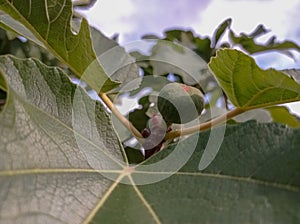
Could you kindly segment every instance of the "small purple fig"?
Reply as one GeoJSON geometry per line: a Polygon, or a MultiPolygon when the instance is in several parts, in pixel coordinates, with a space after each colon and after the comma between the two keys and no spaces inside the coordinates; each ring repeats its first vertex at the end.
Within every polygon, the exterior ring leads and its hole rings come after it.
{"type": "Polygon", "coordinates": [[[142,133],[143,137],[145,138],[143,143],[143,147],[145,151],[145,159],[149,158],[152,155],[160,150],[163,144],[165,135],[167,130],[167,128],[165,122],[161,116],[157,114],[154,114],[152,118],[150,119],[148,123],[148,127],[143,130],[142,133]]]}

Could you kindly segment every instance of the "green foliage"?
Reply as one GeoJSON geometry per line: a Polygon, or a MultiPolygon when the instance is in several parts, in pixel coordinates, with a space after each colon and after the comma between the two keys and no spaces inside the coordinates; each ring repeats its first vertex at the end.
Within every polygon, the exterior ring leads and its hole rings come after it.
{"type": "Polygon", "coordinates": [[[7,54],[11,54],[19,58],[26,58],[33,57],[38,59],[44,63],[48,65],[56,66],[60,66],[60,64],[59,60],[54,57],[49,51],[43,48],[31,41],[23,41],[18,38],[18,36],[13,33],[9,31],[6,31],[0,28],[0,46],[1,46],[0,50],[0,54],[3,55],[7,54]]]}
{"type": "Polygon", "coordinates": [[[263,107],[295,101],[300,101],[300,84],[295,81],[283,73],[273,69],[263,70],[258,67],[255,62],[254,59],[237,50],[226,49],[218,51],[217,56],[210,61],[209,66],[214,73],[220,85],[230,100],[236,107],[244,109],[251,109],[259,107],[263,107]]]}
{"type": "MultiPolygon", "coordinates": [[[[167,76],[174,73],[176,77],[180,77],[176,81],[201,89],[210,100],[209,104],[206,105],[206,108],[219,107],[221,101],[228,108],[233,107],[228,100],[227,92],[220,94],[219,85],[213,75],[208,68],[206,62],[210,61],[212,57],[215,57],[218,49],[228,48],[232,48],[237,45],[250,54],[266,53],[275,50],[280,53],[292,56],[292,50],[299,52],[299,46],[291,41],[283,41],[279,43],[275,41],[276,37],[272,37],[273,42],[262,43],[260,44],[256,43],[256,38],[260,37],[269,32],[263,25],[259,25],[249,34],[239,34],[244,38],[251,40],[254,44],[247,44],[250,42],[236,41],[232,36],[239,37],[231,27],[232,19],[227,19],[217,27],[211,38],[198,36],[191,31],[187,30],[170,30],[165,32],[163,40],[171,41],[176,44],[180,44],[185,47],[179,51],[169,43],[164,44],[161,40],[158,40],[156,45],[152,49],[150,57],[143,55],[135,54],[137,60],[142,58],[146,60],[151,59],[148,63],[144,61],[139,64],[145,72],[150,70],[154,76],[160,75],[167,76]],[[228,35],[229,42],[221,40],[224,35],[228,35]],[[159,62],[164,60],[167,58],[170,64],[159,62]],[[199,60],[196,55],[200,56],[205,62],[199,60]],[[189,49],[196,53],[195,55],[186,50],[189,49]]],[[[295,69],[290,71],[281,71],[293,77],[296,80],[300,78],[295,69]]],[[[155,37],[146,35],[144,38],[148,38],[152,39],[155,37]]],[[[220,71],[224,72],[223,65],[219,67],[220,71]]],[[[259,69],[254,60],[253,65],[259,69]]],[[[294,100],[299,100],[296,96],[294,100]]],[[[284,101],[280,99],[276,102],[284,101]]],[[[297,88],[298,85],[293,85],[297,88]]],[[[230,59],[226,61],[229,63],[230,59]]],[[[247,73],[250,69],[246,70],[247,73]]]]}
{"type": "Polygon", "coordinates": [[[239,36],[235,34],[231,29],[230,34],[230,38],[235,45],[238,45],[242,47],[245,51],[251,54],[257,53],[274,50],[280,51],[285,54],[289,56],[293,57],[292,53],[288,50],[292,49],[295,50],[299,52],[300,51],[300,47],[292,41],[277,42],[275,36],[270,37],[270,38],[266,43],[262,44],[260,44],[256,43],[256,39],[262,35],[263,35],[269,32],[263,25],[259,25],[254,31],[249,34],[245,34],[243,33],[239,36]]]}
{"type": "Polygon", "coordinates": [[[135,64],[135,59],[128,54],[127,53],[124,48],[120,46],[117,42],[113,40],[108,38],[98,30],[92,27],[90,28],[91,36],[94,47],[96,54],[100,61],[106,73],[112,79],[121,83],[118,87],[110,91],[110,93],[128,92],[135,89],[139,86],[140,82],[135,82],[135,84],[128,85],[128,82],[135,80],[139,77],[138,72],[138,67],[136,63],[135,64]]]}
{"type": "Polygon", "coordinates": [[[291,127],[300,127],[300,119],[295,115],[291,114],[287,108],[283,106],[274,106],[266,109],[270,112],[270,113],[274,121],[278,123],[286,124],[291,127]]]}
{"type": "MultiPolygon", "coordinates": [[[[226,20],[218,26],[211,37],[200,37],[190,31],[178,30],[165,31],[163,40],[156,40],[149,55],[133,52],[130,57],[123,48],[94,28],[89,27],[85,19],[80,23],[70,1],[18,1],[0,0],[1,18],[0,26],[8,31],[0,30],[0,127],[0,223],[299,223],[300,197],[300,125],[299,118],[278,104],[300,100],[299,70],[261,70],[249,54],[260,53],[274,50],[291,56],[290,50],[299,51],[299,46],[289,41],[276,42],[274,37],[265,44],[256,44],[256,38],[268,32],[263,26],[258,26],[252,33],[237,35],[231,28],[231,19],[226,20]],[[249,115],[232,125],[222,126],[174,140],[163,140],[164,134],[186,127],[173,125],[170,129],[163,130],[162,138],[156,143],[155,132],[148,120],[157,112],[157,97],[164,86],[172,82],[171,78],[205,93],[205,108],[201,121],[207,121],[206,117],[215,116],[213,121],[220,119],[218,107],[236,108],[246,110],[257,108],[262,112],[268,114],[269,124],[260,124],[256,122],[244,122],[254,117],[249,115]],[[139,96],[140,108],[129,112],[129,119],[140,132],[147,126],[155,134],[135,144],[129,144],[132,137],[127,129],[120,129],[121,122],[116,120],[102,103],[91,99],[85,89],[70,82],[73,73],[90,85],[86,90],[108,91],[110,97],[120,101],[119,93],[128,92],[132,96],[139,96]],[[152,143],[155,148],[164,144],[164,149],[145,160],[141,146],[152,143]],[[238,44],[247,54],[231,49],[238,44]],[[152,84],[149,95],[139,94],[152,84]],[[222,42],[222,36],[229,35],[229,42],[222,42]],[[208,166],[204,169],[199,163],[204,159],[208,166]],[[139,68],[144,75],[137,79],[139,68]],[[21,41],[17,35],[25,37],[26,41],[21,41]],[[212,142],[214,149],[207,149],[212,142]],[[217,147],[220,140],[220,149],[214,152],[217,147]],[[108,76],[120,83],[111,81],[108,76]],[[133,79],[137,80],[127,85],[133,79]]],[[[95,1],[80,1],[74,1],[75,7],[90,7],[95,1]]]]}
{"type": "MultiPolygon", "coordinates": [[[[72,30],[70,20],[72,16],[72,5],[71,0],[68,0],[62,4],[53,3],[53,6],[49,1],[49,6],[47,1],[43,2],[26,2],[2,0],[0,2],[0,9],[7,13],[15,20],[19,22],[24,26],[50,51],[63,62],[69,66],[77,76],[85,81],[94,89],[98,91],[107,91],[117,86],[116,83],[112,82],[108,77],[99,63],[94,52],[91,40],[89,28],[87,21],[83,19],[79,32],[75,35],[72,30]],[[90,67],[87,73],[85,73],[89,66],[90,67]]],[[[23,34],[24,28],[19,29],[19,27],[13,26],[12,28],[18,33],[23,34]]]]}

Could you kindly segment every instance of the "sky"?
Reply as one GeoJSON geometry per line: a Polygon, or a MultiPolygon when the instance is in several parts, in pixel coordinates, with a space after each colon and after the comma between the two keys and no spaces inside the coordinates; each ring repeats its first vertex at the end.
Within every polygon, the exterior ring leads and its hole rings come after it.
{"type": "MultiPolygon", "coordinates": [[[[98,0],[96,4],[88,11],[84,12],[90,24],[96,27],[109,37],[119,33],[119,40],[120,45],[125,45],[129,43],[140,39],[144,34],[155,34],[161,37],[164,30],[174,28],[181,28],[193,30],[197,35],[204,36],[210,36],[218,25],[227,18],[232,18],[232,28],[237,33],[243,32],[248,33],[252,31],[257,25],[262,24],[272,31],[262,41],[273,35],[277,36],[278,40],[290,40],[300,44],[300,9],[300,0],[174,0],[170,1],[164,0],[98,0]]],[[[278,69],[295,68],[300,68],[300,54],[293,51],[295,60],[277,53],[254,57],[258,64],[264,68],[273,67],[278,69]]],[[[292,111],[300,114],[300,102],[291,104],[292,111]]]]}
{"type": "Polygon", "coordinates": [[[245,32],[253,30],[255,26],[262,23],[280,38],[295,38],[300,36],[300,23],[298,26],[299,30],[295,30],[295,22],[300,20],[300,0],[198,0],[174,0],[170,1],[164,0],[153,0],[149,1],[143,0],[100,0],[85,14],[88,16],[90,24],[97,26],[103,32],[109,36],[119,33],[121,42],[127,42],[137,40],[144,34],[149,33],[154,33],[160,35],[167,28],[176,27],[191,28],[197,33],[203,35],[211,35],[214,29],[224,20],[229,17],[233,18],[233,22],[232,27],[238,32],[245,32]]]}

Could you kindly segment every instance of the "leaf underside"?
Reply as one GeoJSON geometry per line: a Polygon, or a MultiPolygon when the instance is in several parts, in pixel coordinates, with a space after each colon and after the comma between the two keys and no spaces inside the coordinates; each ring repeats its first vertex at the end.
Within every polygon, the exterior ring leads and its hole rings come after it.
{"type": "MultiPolygon", "coordinates": [[[[85,222],[100,223],[206,223],[295,223],[299,222],[300,196],[300,151],[300,129],[290,129],[281,125],[248,123],[227,127],[225,137],[219,152],[208,168],[201,172],[198,169],[199,162],[211,132],[201,132],[193,155],[181,169],[173,174],[168,168],[158,167],[157,171],[145,170],[144,166],[163,159],[179,147],[179,152],[185,153],[194,140],[193,135],[177,145],[171,145],[130,172],[122,161],[124,153],[113,130],[108,116],[101,105],[90,99],[83,90],[71,83],[61,70],[45,66],[33,59],[21,60],[11,57],[0,57],[1,75],[5,77],[8,88],[7,104],[0,115],[0,202],[0,223],[80,223],[85,222]],[[172,176],[156,183],[135,186],[139,181],[159,177],[166,174],[172,176]],[[75,110],[76,100],[81,109],[75,110]],[[34,74],[27,73],[29,68],[34,74]],[[132,185],[123,185],[123,181],[132,185]]],[[[179,164],[181,158],[180,154],[172,163],[179,164]]]]}

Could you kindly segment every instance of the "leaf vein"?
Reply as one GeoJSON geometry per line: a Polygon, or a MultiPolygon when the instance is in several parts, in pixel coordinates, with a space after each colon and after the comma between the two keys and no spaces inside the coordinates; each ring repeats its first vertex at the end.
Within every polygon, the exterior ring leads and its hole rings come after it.
{"type": "Polygon", "coordinates": [[[45,36],[45,40],[48,41],[49,34],[50,30],[49,32],[50,28],[50,21],[48,9],[47,0],[44,0],[45,4],[45,8],[46,14],[45,12],[47,20],[48,21],[46,35],[45,36]]]}
{"type": "Polygon", "coordinates": [[[99,210],[107,200],[114,190],[118,185],[123,178],[125,175],[126,177],[126,173],[122,173],[113,183],[103,196],[99,201],[98,203],[86,218],[83,222],[83,224],[87,224],[90,223],[93,218],[99,210]]]}
{"type": "Polygon", "coordinates": [[[295,192],[300,192],[300,186],[292,186],[280,183],[273,183],[268,181],[256,179],[251,178],[247,177],[230,176],[225,174],[202,173],[198,172],[184,172],[180,171],[174,174],[175,173],[169,172],[161,172],[141,171],[137,171],[137,170],[134,172],[142,174],[147,174],[154,175],[152,174],[159,175],[164,175],[168,174],[190,176],[207,177],[221,179],[233,180],[238,181],[267,186],[290,191],[295,192]]]}
{"type": "Polygon", "coordinates": [[[152,208],[151,206],[137,187],[131,175],[128,175],[128,177],[134,189],[141,200],[145,206],[148,210],[150,214],[153,218],[155,222],[155,223],[160,224],[161,224],[161,222],[155,212],[152,208]]]}

